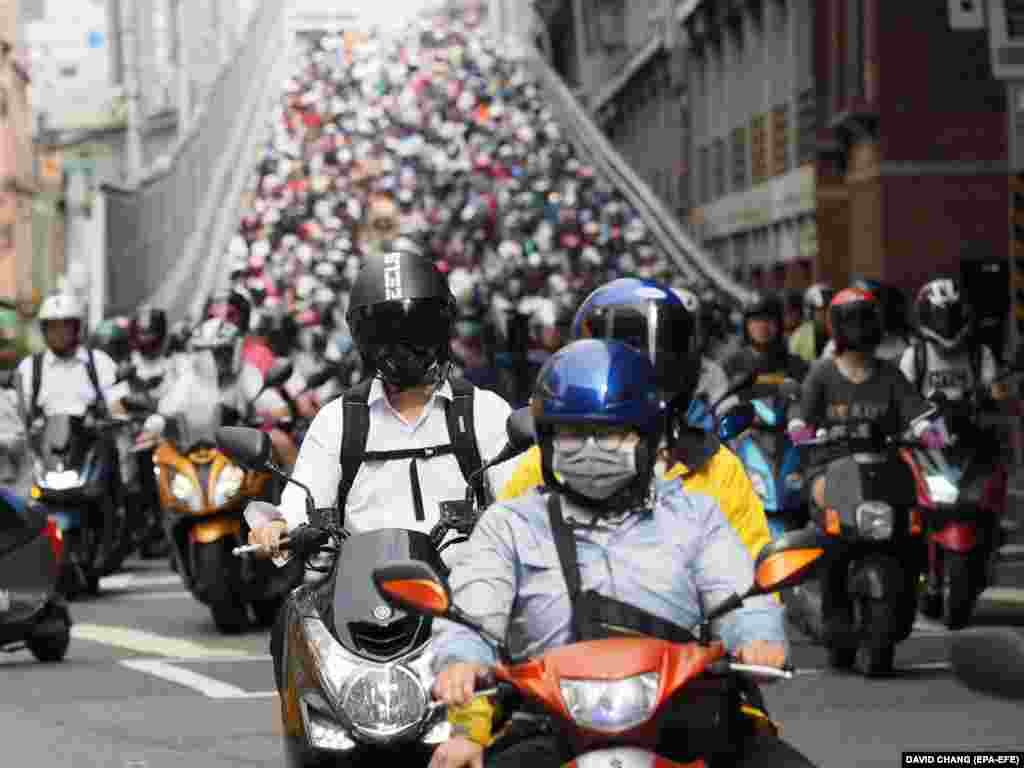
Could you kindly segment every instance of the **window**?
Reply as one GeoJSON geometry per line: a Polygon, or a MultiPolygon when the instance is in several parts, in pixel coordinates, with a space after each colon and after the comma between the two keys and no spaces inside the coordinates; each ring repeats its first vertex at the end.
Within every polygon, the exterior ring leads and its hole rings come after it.
{"type": "Polygon", "coordinates": [[[815,155],[816,134],[818,123],[818,113],[815,90],[811,87],[799,93],[797,107],[798,112],[797,117],[798,124],[797,128],[798,156],[797,160],[800,165],[814,161],[815,155]]]}
{"type": "Polygon", "coordinates": [[[747,157],[746,126],[740,126],[733,130],[731,138],[732,164],[732,175],[731,179],[733,192],[747,188],[747,157]]]}
{"type": "Polygon", "coordinates": [[[783,105],[775,108],[772,112],[772,175],[780,175],[785,173],[790,169],[789,144],[790,140],[789,119],[789,105],[783,105]]]}
{"type": "Polygon", "coordinates": [[[766,121],[764,115],[756,115],[751,122],[751,156],[752,184],[759,184],[767,178],[768,174],[767,144],[766,137],[766,121]]]}
{"type": "Polygon", "coordinates": [[[725,170],[725,141],[721,138],[716,138],[713,144],[713,176],[712,199],[718,199],[726,194],[725,170]]]}
{"type": "Polygon", "coordinates": [[[864,38],[865,34],[864,21],[864,0],[846,0],[845,4],[846,12],[846,79],[844,93],[848,101],[853,102],[859,101],[864,96],[864,57],[865,51],[864,38]]]}

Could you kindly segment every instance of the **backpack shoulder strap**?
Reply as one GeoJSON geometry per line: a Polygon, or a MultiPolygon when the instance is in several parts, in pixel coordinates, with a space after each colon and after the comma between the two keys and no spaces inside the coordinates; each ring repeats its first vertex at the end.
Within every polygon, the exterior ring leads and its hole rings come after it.
{"type": "Polygon", "coordinates": [[[348,495],[365,456],[369,427],[369,416],[368,397],[373,378],[358,383],[342,395],[343,415],[343,431],[341,445],[340,459],[342,473],[337,492],[336,509],[343,516],[348,495]]]}
{"type": "MultiPolygon", "coordinates": [[[[460,469],[467,482],[483,465],[476,436],[474,416],[474,385],[461,378],[454,378],[450,380],[453,397],[451,404],[446,406],[446,416],[449,435],[460,469]]],[[[485,505],[483,479],[479,478],[476,485],[473,489],[480,504],[485,505]]]]}
{"type": "Polygon", "coordinates": [[[914,351],[914,371],[915,379],[914,384],[918,391],[923,396],[925,385],[925,381],[928,371],[928,357],[927,343],[920,337],[914,337],[911,342],[911,347],[914,351]]]}
{"type": "Polygon", "coordinates": [[[43,366],[43,353],[35,353],[32,357],[32,391],[31,402],[29,410],[29,417],[33,422],[38,416],[39,407],[38,404],[42,380],[43,366]]]}
{"type": "Polygon", "coordinates": [[[107,403],[99,382],[98,373],[96,369],[94,356],[92,347],[86,347],[87,355],[86,370],[97,397],[97,402],[104,413],[107,413],[107,403]]]}

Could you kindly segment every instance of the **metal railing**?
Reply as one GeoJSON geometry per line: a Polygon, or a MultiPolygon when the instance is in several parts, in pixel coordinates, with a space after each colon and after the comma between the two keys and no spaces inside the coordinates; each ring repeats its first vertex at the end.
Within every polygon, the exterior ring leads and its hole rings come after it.
{"type": "Polygon", "coordinates": [[[536,48],[531,45],[518,44],[514,47],[536,79],[559,123],[578,152],[589,159],[592,165],[614,185],[641,217],[656,242],[688,278],[702,280],[726,298],[738,303],[751,296],[751,292],[735,281],[725,269],[714,262],[711,255],[704,251],[684,229],[676,217],[620,155],[536,48]]]}
{"type": "Polygon", "coordinates": [[[174,321],[197,311],[216,284],[225,247],[237,222],[237,206],[255,144],[265,136],[266,115],[278,94],[290,45],[290,32],[284,21],[284,0],[265,0],[249,21],[244,42],[231,63],[222,71],[193,118],[191,130],[170,157],[170,163],[155,171],[134,190],[104,184],[107,201],[107,312],[127,312],[144,301],[165,308],[174,321]]]}

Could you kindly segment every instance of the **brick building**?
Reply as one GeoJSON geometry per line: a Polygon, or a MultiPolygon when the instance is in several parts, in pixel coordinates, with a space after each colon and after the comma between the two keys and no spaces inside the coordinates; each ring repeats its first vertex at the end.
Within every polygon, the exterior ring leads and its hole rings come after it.
{"type": "Polygon", "coordinates": [[[820,95],[817,170],[819,273],[841,284],[850,273],[865,273],[913,290],[934,273],[970,271],[973,261],[1007,259],[1007,124],[1005,88],[992,74],[987,33],[984,29],[952,29],[948,0],[915,0],[913,6],[876,0],[818,0],[816,4],[816,78],[820,95]]]}

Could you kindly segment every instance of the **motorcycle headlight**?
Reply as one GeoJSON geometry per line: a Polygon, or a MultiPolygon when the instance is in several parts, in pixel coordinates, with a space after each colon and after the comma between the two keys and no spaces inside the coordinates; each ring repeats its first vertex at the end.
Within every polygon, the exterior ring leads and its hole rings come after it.
{"type": "Polygon", "coordinates": [[[386,739],[396,736],[420,723],[426,711],[428,701],[427,694],[419,678],[413,671],[402,665],[394,665],[364,669],[352,677],[346,685],[341,704],[343,711],[350,721],[355,731],[374,739],[386,739]]]}
{"type": "Polygon", "coordinates": [[[186,475],[181,473],[174,474],[171,484],[171,492],[175,499],[185,504],[193,511],[200,511],[202,507],[202,503],[198,486],[193,480],[186,475]]]}
{"type": "Polygon", "coordinates": [[[214,502],[215,506],[221,506],[237,496],[241,489],[245,475],[244,470],[236,466],[227,466],[221,473],[216,485],[214,493],[214,502]]]}
{"type": "Polygon", "coordinates": [[[957,486],[949,481],[944,475],[927,475],[926,479],[929,495],[934,502],[941,504],[956,504],[959,494],[957,486]]]}
{"type": "Polygon", "coordinates": [[[891,538],[894,526],[893,519],[893,509],[889,504],[882,502],[866,502],[859,505],[856,511],[856,519],[858,530],[865,538],[879,540],[891,538]]]}
{"type": "Polygon", "coordinates": [[[592,730],[605,733],[616,733],[628,730],[644,722],[651,717],[657,702],[657,694],[660,682],[658,673],[650,672],[615,681],[562,679],[560,683],[561,695],[569,713],[578,724],[592,730]]]}
{"type": "Polygon", "coordinates": [[[50,471],[40,478],[39,485],[46,489],[57,491],[61,491],[80,486],[83,484],[82,479],[78,472],[74,470],[60,471],[50,471]]]}
{"type": "Polygon", "coordinates": [[[330,634],[323,622],[318,619],[304,619],[303,623],[304,633],[317,662],[321,684],[334,702],[340,702],[345,682],[362,664],[361,660],[349,654],[330,634]]]}

